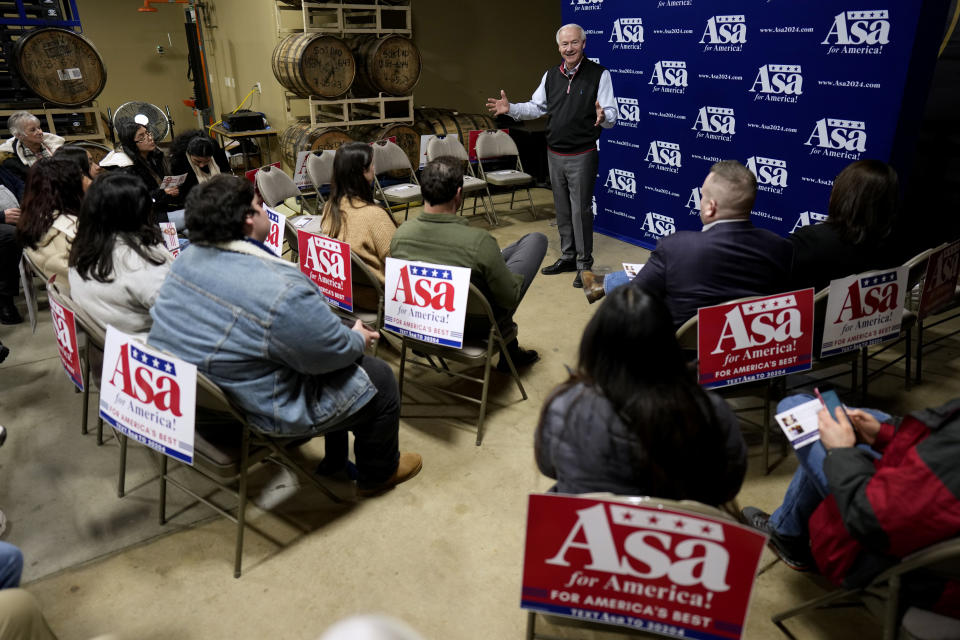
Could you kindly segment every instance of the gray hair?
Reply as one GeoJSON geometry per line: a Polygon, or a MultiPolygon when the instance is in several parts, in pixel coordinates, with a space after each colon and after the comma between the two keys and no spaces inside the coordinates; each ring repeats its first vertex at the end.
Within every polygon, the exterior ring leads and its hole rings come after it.
{"type": "Polygon", "coordinates": [[[23,126],[29,121],[35,121],[39,124],[40,123],[39,119],[28,111],[19,111],[9,115],[7,122],[7,127],[13,136],[20,136],[23,132],[23,126]]]}
{"type": "Polygon", "coordinates": [[[719,189],[718,206],[722,211],[724,217],[749,217],[755,198],[757,190],[757,182],[756,177],[746,166],[735,160],[723,160],[712,165],[710,171],[720,182],[719,189]]]}
{"type": "Polygon", "coordinates": [[[560,34],[563,30],[568,29],[575,29],[579,31],[580,35],[580,40],[585,42],[586,38],[586,34],[583,28],[579,25],[574,23],[570,23],[562,26],[558,30],[556,34],[556,39],[558,46],[560,42],[560,34]]]}

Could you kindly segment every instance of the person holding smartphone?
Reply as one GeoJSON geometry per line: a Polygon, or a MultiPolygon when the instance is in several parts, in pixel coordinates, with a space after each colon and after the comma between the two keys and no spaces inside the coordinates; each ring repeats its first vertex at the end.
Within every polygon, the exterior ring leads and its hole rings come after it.
{"type": "MultiPolygon", "coordinates": [[[[848,588],[867,585],[874,577],[910,553],[960,534],[960,475],[955,471],[960,449],[960,397],[940,407],[918,410],[898,419],[878,411],[835,407],[833,415],[824,407],[818,414],[820,441],[797,450],[800,463],[780,507],[770,515],[755,507],[744,508],[743,517],[749,525],[769,535],[771,547],[789,567],[799,570],[817,569],[834,583],[848,588]]],[[[955,598],[940,598],[946,591],[946,582],[925,576],[905,586],[925,595],[913,604],[960,618],[960,602],[955,598]]],[[[800,395],[782,400],[777,411],[784,412],[814,397],[800,395]]]]}

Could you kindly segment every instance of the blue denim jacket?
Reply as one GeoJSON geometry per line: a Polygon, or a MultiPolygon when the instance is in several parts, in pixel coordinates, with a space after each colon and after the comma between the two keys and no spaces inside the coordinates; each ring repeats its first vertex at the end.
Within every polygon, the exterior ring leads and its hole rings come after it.
{"type": "Polygon", "coordinates": [[[193,363],[246,411],[253,426],[268,434],[295,436],[323,433],[364,406],[377,393],[364,370],[355,363],[364,351],[364,338],[344,326],[330,309],[314,285],[291,263],[279,259],[250,241],[235,241],[218,245],[191,245],[173,264],[150,313],[154,320],[147,342],[193,363]]]}

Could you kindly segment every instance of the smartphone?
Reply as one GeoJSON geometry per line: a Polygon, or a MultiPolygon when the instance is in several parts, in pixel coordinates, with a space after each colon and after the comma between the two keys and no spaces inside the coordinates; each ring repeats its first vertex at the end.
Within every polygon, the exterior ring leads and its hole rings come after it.
{"type": "Polygon", "coordinates": [[[831,390],[822,392],[815,388],[814,391],[817,397],[827,410],[829,415],[833,418],[836,419],[835,409],[839,406],[850,424],[853,425],[853,423],[848,416],[842,403],[839,399],[835,391],[831,390]]]}

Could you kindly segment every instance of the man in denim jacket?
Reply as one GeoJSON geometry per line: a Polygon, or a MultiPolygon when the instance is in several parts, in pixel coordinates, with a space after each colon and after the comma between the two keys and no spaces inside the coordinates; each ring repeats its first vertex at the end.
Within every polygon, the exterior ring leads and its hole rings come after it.
{"type": "Polygon", "coordinates": [[[354,433],[360,495],[375,495],[416,475],[422,465],[419,454],[398,452],[399,400],[394,373],[384,361],[364,355],[365,348],[380,335],[367,329],[358,321],[350,330],[340,323],[314,285],[293,264],[276,257],[264,243],[271,225],[250,182],[223,174],[193,189],[186,202],[186,218],[192,244],[174,263],[151,311],[154,323],[147,342],[191,362],[220,387],[246,412],[252,425],[263,433],[278,437],[313,436],[350,429],[354,433]]]}

